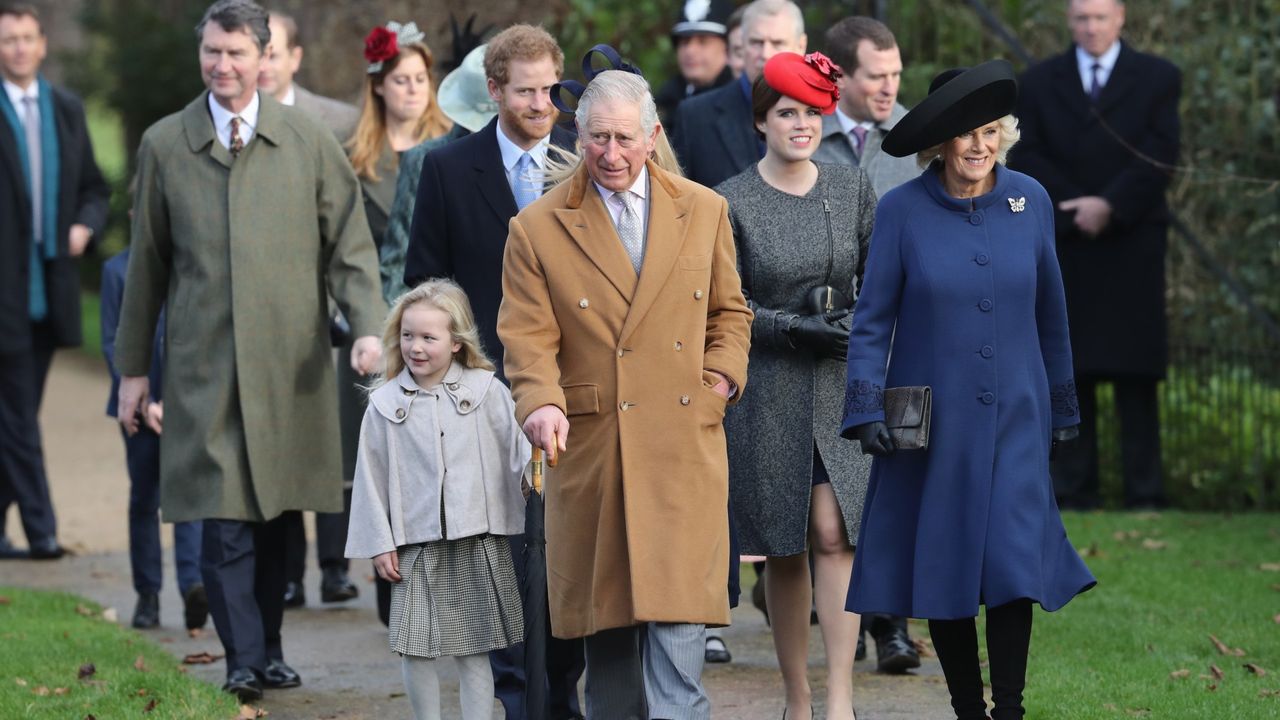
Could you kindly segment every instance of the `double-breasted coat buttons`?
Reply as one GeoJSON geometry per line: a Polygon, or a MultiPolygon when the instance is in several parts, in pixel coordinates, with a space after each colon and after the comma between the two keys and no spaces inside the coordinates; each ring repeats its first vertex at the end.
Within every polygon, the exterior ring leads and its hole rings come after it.
{"type": "Polygon", "coordinates": [[[702,299],[703,295],[704,294],[702,290],[699,289],[694,291],[694,297],[697,301],[698,300],[702,299]]]}
{"type": "Polygon", "coordinates": [[[397,419],[402,419],[406,416],[406,412],[403,408],[399,408],[395,411],[395,415],[397,419]]]}
{"type": "Polygon", "coordinates": [[[582,309],[587,309],[589,306],[589,302],[587,298],[581,298],[578,303],[578,306],[582,309]]]}
{"type": "Polygon", "coordinates": [[[686,406],[690,404],[690,399],[688,395],[682,395],[680,398],[680,405],[686,406]]]}

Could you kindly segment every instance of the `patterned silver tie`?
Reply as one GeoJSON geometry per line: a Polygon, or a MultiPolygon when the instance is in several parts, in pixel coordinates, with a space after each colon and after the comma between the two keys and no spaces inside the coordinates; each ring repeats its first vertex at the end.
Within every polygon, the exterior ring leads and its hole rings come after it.
{"type": "Polygon", "coordinates": [[[35,243],[38,247],[43,242],[43,173],[39,113],[35,98],[28,96],[22,98],[24,130],[30,169],[30,192],[32,211],[32,226],[35,243]]]}
{"type": "Polygon", "coordinates": [[[617,228],[619,236],[637,274],[639,274],[641,268],[644,250],[643,224],[635,205],[636,196],[631,191],[615,192],[614,196],[623,205],[623,211],[619,219],[617,228]]]}

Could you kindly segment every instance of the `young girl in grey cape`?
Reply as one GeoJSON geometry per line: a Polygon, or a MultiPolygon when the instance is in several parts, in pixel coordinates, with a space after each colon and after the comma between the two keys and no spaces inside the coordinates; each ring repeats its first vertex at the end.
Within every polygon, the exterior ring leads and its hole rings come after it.
{"type": "Polygon", "coordinates": [[[494,375],[494,365],[483,355],[469,302],[461,288],[448,280],[431,280],[398,298],[383,333],[384,374],[369,394],[360,436],[346,557],[372,558],[377,574],[393,584],[389,636],[391,649],[402,656],[402,673],[416,719],[438,719],[441,715],[437,658],[453,655],[459,668],[462,717],[466,720],[488,719],[492,716],[494,683],[487,653],[523,641],[524,629],[518,584],[507,536],[523,532],[522,474],[530,456],[530,447],[514,418],[514,405],[508,389],[494,375]]]}

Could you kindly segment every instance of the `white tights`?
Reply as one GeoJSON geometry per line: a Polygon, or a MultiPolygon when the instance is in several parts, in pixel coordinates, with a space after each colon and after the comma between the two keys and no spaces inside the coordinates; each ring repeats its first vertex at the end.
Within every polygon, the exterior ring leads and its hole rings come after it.
{"type": "MultiPolygon", "coordinates": [[[[487,652],[455,657],[460,681],[460,701],[463,720],[492,720],[494,701],[494,682],[487,652]]],[[[411,703],[415,720],[441,720],[440,686],[436,660],[405,655],[402,659],[402,672],[407,693],[411,703]]]]}

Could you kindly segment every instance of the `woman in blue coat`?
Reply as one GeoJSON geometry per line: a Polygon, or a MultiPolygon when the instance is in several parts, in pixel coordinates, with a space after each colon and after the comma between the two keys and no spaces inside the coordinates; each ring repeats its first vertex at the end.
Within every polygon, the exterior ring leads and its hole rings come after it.
{"type": "Polygon", "coordinates": [[[1067,538],[1055,502],[1048,468],[1053,442],[1071,439],[1078,421],[1063,287],[1055,254],[1052,204],[1038,182],[1003,165],[1006,152],[1017,141],[1016,80],[1008,62],[992,61],[964,71],[951,70],[935,77],[927,97],[888,134],[882,148],[898,158],[915,153],[925,173],[885,195],[878,207],[863,288],[855,312],[849,346],[843,436],[857,439],[874,460],[846,609],[927,618],[958,719],[987,718],[974,621],[980,605],[987,605],[987,637],[995,720],[1021,718],[1033,601],[1052,612],[1096,583],[1067,538]],[[883,389],[906,386],[932,387],[932,426],[927,450],[896,451],[883,415],[883,389]]]}

